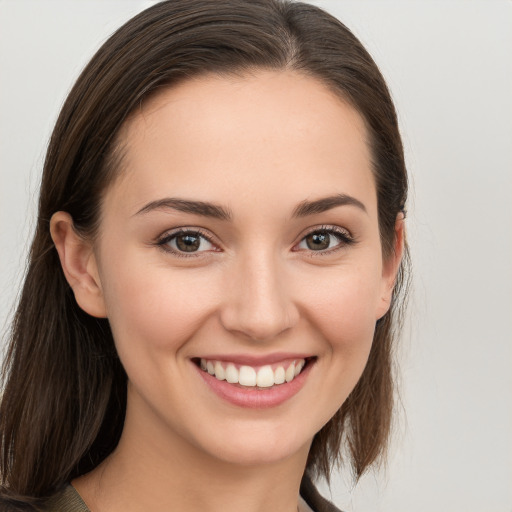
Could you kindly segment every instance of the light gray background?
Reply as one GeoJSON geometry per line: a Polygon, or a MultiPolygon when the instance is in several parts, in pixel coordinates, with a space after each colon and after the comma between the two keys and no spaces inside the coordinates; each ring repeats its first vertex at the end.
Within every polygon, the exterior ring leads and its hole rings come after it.
{"type": "MultiPolygon", "coordinates": [[[[400,415],[388,471],[368,474],[353,490],[344,475],[334,477],[331,496],[346,512],[512,512],[512,340],[510,325],[512,306],[512,3],[508,0],[351,0],[314,1],[336,15],[361,38],[385,74],[398,108],[412,181],[408,223],[415,278],[409,322],[400,352],[402,400],[405,412],[400,415]]],[[[0,0],[0,325],[6,326],[21,279],[34,217],[38,183],[48,136],[67,92],[86,61],[112,31],[132,15],[154,2],[138,0],[0,0]]]]}

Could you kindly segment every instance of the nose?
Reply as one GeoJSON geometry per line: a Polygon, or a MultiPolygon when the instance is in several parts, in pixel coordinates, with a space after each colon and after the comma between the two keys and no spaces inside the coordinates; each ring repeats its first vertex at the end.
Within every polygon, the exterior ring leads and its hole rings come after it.
{"type": "Polygon", "coordinates": [[[221,310],[220,317],[222,325],[229,331],[239,334],[254,341],[264,342],[275,338],[285,331],[290,329],[299,321],[299,313],[290,292],[290,281],[277,259],[271,255],[265,254],[257,255],[253,254],[239,260],[234,271],[229,275],[226,285],[226,299],[221,310]]]}

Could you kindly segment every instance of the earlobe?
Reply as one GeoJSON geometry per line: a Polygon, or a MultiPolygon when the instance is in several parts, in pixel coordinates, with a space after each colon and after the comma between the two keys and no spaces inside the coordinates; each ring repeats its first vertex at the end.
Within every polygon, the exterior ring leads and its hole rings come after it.
{"type": "Polygon", "coordinates": [[[72,218],[68,213],[60,211],[51,216],[50,229],[51,236],[57,250],[65,277],[73,291],[78,304],[84,311],[93,316],[102,318],[107,316],[101,284],[96,259],[91,242],[85,239],[75,231],[72,218]]]}
{"type": "Polygon", "coordinates": [[[397,217],[395,224],[395,232],[394,245],[392,253],[388,255],[383,265],[382,282],[380,303],[377,314],[377,320],[385,315],[390,308],[392,296],[403,255],[405,244],[405,216],[401,211],[397,217]]]}

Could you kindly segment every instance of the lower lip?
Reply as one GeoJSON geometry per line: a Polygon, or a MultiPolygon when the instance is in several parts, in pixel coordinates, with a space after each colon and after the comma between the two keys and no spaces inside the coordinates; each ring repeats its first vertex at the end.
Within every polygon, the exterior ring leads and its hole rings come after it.
{"type": "Polygon", "coordinates": [[[243,388],[218,379],[194,365],[202,378],[212,391],[221,398],[234,405],[241,407],[255,409],[262,409],[275,407],[285,402],[299,392],[303,386],[312,367],[315,363],[311,360],[307,366],[291,382],[278,385],[266,389],[252,388],[243,388]]]}

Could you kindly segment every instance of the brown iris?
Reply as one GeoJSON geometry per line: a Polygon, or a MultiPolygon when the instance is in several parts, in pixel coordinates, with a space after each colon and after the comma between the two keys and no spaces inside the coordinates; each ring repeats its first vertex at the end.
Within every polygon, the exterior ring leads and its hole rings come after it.
{"type": "Polygon", "coordinates": [[[307,247],[312,250],[324,250],[329,248],[330,242],[330,234],[323,232],[316,232],[308,235],[305,239],[307,247]]]}
{"type": "Polygon", "coordinates": [[[194,252],[198,250],[200,246],[201,241],[201,237],[196,234],[185,233],[187,234],[181,234],[176,237],[176,245],[179,250],[185,252],[194,252]]]}

